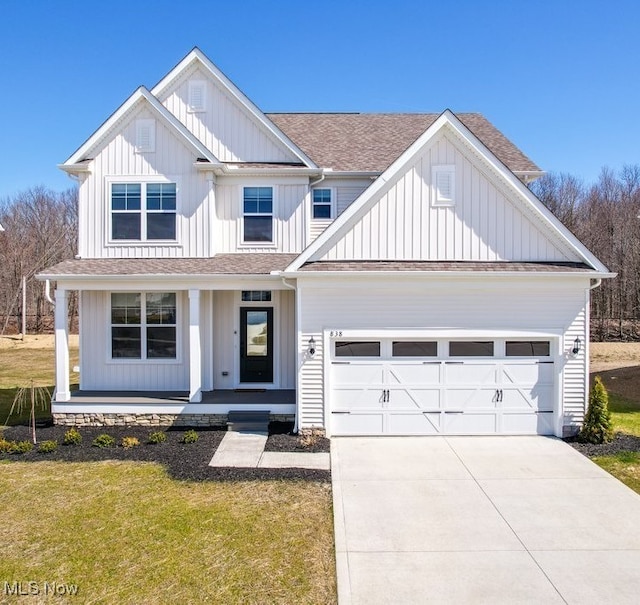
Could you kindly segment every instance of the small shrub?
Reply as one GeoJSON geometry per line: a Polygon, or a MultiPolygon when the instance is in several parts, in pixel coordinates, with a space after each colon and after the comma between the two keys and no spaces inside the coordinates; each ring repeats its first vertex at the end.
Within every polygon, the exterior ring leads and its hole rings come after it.
{"type": "Polygon", "coordinates": [[[68,430],[65,433],[63,441],[63,445],[70,446],[79,446],[82,442],[82,437],[79,431],[74,427],[73,427],[68,430]]]}
{"type": "Polygon", "coordinates": [[[7,440],[4,438],[0,438],[0,453],[10,453],[13,446],[14,442],[7,440]]]}
{"type": "Polygon", "coordinates": [[[29,441],[26,440],[17,442],[15,441],[11,442],[11,448],[9,453],[14,454],[24,454],[33,450],[33,443],[29,441]]]}
{"type": "Polygon", "coordinates": [[[198,441],[199,437],[198,433],[194,430],[193,429],[186,431],[183,436],[183,443],[188,444],[194,443],[198,441]]]}
{"type": "Polygon", "coordinates": [[[589,397],[589,406],[587,411],[582,429],[579,435],[579,441],[597,444],[605,443],[613,440],[613,430],[611,424],[611,414],[608,408],[608,393],[600,377],[596,375],[589,397]]]}
{"type": "Polygon", "coordinates": [[[163,443],[165,442],[167,438],[165,432],[161,431],[155,431],[150,434],[148,441],[149,444],[158,444],[163,443]]]}
{"type": "Polygon", "coordinates": [[[115,438],[110,435],[104,433],[97,436],[93,441],[92,446],[100,448],[109,448],[115,446],[116,442],[115,438]]]}
{"type": "Polygon", "coordinates": [[[134,437],[128,437],[126,436],[122,438],[121,442],[121,446],[126,449],[130,449],[132,448],[140,445],[138,438],[134,437]]]}
{"type": "Polygon", "coordinates": [[[55,440],[45,440],[39,444],[38,451],[40,453],[52,453],[56,451],[59,443],[55,440]]]}
{"type": "Polygon", "coordinates": [[[311,447],[315,446],[324,435],[322,429],[313,428],[305,431],[299,436],[299,442],[302,446],[307,447],[311,447]]]}

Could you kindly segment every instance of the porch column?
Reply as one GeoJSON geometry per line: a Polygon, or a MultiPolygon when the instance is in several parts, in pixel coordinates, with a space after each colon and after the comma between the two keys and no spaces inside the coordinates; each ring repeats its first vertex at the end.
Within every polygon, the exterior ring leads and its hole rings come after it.
{"type": "Polygon", "coordinates": [[[68,327],[68,292],[63,288],[57,288],[55,292],[55,310],[54,315],[55,337],[56,381],[55,401],[70,401],[69,366],[68,327]]]}
{"type": "Polygon", "coordinates": [[[202,359],[200,329],[200,290],[189,289],[189,329],[190,371],[190,383],[189,402],[200,402],[202,398],[202,359]]]}

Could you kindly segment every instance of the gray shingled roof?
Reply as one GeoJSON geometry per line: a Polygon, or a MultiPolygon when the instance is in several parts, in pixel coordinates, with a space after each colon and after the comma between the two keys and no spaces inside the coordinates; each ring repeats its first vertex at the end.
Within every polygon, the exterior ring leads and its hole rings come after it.
{"type": "MultiPolygon", "coordinates": [[[[272,113],[267,115],[295,144],[319,166],[340,171],[365,171],[382,172],[426,130],[441,114],[378,114],[356,113],[343,114],[337,113],[272,113]]],[[[455,114],[509,169],[515,172],[537,172],[541,169],[525,155],[481,114],[473,113],[455,114]]]]}
{"type": "Polygon", "coordinates": [[[447,271],[502,272],[576,272],[593,271],[592,268],[583,263],[563,262],[506,262],[448,261],[317,261],[303,265],[301,270],[312,272],[322,271],[337,272],[360,272],[383,271],[387,272],[408,271],[420,272],[447,271]]]}
{"type": "Polygon", "coordinates": [[[264,253],[239,253],[237,254],[220,254],[210,258],[152,258],[130,259],[77,259],[67,260],[45,270],[39,277],[52,279],[58,277],[144,275],[148,276],[157,275],[263,275],[286,268],[298,255],[292,254],[264,253]]]}

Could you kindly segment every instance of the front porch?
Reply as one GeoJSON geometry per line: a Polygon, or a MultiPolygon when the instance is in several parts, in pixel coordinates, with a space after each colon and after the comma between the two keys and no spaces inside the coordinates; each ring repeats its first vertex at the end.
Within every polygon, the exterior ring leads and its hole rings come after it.
{"type": "Polygon", "coordinates": [[[120,391],[93,391],[81,390],[72,392],[68,401],[52,403],[52,413],[55,423],[70,426],[137,426],[141,425],[158,426],[225,426],[230,411],[252,410],[257,411],[269,411],[270,421],[295,421],[296,391],[290,389],[256,390],[223,390],[203,391],[201,402],[191,402],[187,391],[162,392],[120,391]]]}

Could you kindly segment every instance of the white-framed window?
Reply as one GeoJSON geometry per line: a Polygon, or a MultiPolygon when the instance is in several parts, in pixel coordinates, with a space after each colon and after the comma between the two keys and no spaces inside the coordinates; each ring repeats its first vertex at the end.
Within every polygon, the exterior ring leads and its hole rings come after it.
{"type": "Polygon", "coordinates": [[[136,129],[136,143],[135,148],[136,152],[155,152],[155,128],[156,124],[154,119],[137,119],[135,123],[136,129]]]}
{"type": "Polygon", "coordinates": [[[243,243],[249,243],[270,244],[274,242],[273,223],[273,187],[243,187],[243,243]]]}
{"type": "Polygon", "coordinates": [[[129,292],[121,293],[113,292],[111,296],[111,359],[125,359],[148,360],[176,359],[177,344],[176,333],[177,322],[176,317],[176,292],[129,292]]]}
{"type": "Polygon", "coordinates": [[[318,188],[312,190],[312,219],[329,219],[333,218],[333,213],[332,190],[329,188],[318,188]]]}
{"type": "Polygon", "coordinates": [[[203,80],[191,80],[188,84],[188,111],[192,113],[206,111],[206,82],[203,80]]]}
{"type": "Polygon", "coordinates": [[[114,241],[176,241],[176,233],[177,183],[161,182],[111,182],[109,186],[111,229],[110,238],[114,241]]]}
{"type": "Polygon", "coordinates": [[[454,205],[456,200],[455,195],[455,165],[439,165],[432,167],[432,188],[433,192],[432,203],[435,206],[450,206],[454,205]]]}

